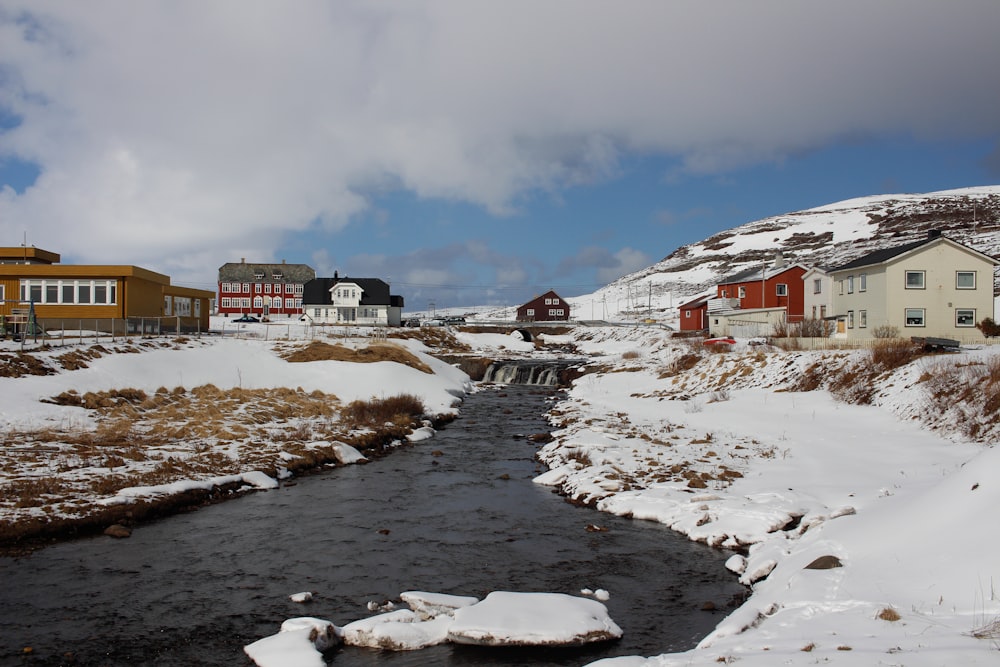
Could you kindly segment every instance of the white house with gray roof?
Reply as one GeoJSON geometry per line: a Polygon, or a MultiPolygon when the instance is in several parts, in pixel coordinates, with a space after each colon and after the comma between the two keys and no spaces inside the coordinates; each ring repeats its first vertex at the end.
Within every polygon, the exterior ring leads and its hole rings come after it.
{"type": "Polygon", "coordinates": [[[955,339],[964,342],[980,341],[984,338],[975,325],[987,317],[994,318],[994,266],[1000,263],[994,258],[933,231],[923,240],[873,252],[829,271],[833,284],[833,310],[837,317],[837,337],[851,339],[872,337],[878,327],[892,328],[902,337],[934,337],[955,339]]]}

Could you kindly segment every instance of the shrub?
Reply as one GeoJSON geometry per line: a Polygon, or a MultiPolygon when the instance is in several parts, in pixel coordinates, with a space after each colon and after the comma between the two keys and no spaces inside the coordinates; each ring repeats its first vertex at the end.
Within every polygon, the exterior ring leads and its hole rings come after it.
{"type": "Polygon", "coordinates": [[[410,394],[400,394],[395,396],[380,398],[375,398],[365,401],[360,400],[354,401],[342,409],[341,416],[344,421],[355,426],[379,426],[387,423],[408,424],[424,415],[425,409],[420,397],[410,394]]]}
{"type": "Polygon", "coordinates": [[[881,370],[892,370],[906,365],[921,355],[920,349],[910,342],[897,338],[887,338],[876,341],[869,352],[870,359],[872,366],[881,370]]]}
{"type": "Polygon", "coordinates": [[[883,324],[875,327],[872,330],[872,337],[879,339],[893,339],[899,337],[899,331],[897,327],[883,324]]]}
{"type": "Polygon", "coordinates": [[[1000,336],[1000,324],[997,324],[992,318],[987,317],[976,325],[986,338],[995,337],[1000,336]]]}
{"type": "Polygon", "coordinates": [[[833,333],[834,325],[832,321],[820,319],[811,318],[802,321],[799,326],[800,336],[805,337],[824,338],[828,337],[833,333]]]}

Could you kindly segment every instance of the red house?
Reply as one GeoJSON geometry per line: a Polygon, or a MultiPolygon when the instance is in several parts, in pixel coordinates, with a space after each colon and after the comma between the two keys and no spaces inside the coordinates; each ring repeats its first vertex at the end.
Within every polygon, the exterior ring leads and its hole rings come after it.
{"type": "Polygon", "coordinates": [[[706,294],[680,305],[679,308],[680,314],[679,331],[702,331],[708,329],[708,302],[715,294],[706,294]]]}
{"type": "Polygon", "coordinates": [[[717,285],[717,298],[737,299],[740,309],[769,308],[786,308],[787,323],[799,322],[804,319],[804,290],[802,276],[808,268],[798,264],[786,264],[779,254],[772,266],[751,269],[727,278],[717,285]]]}
{"type": "Polygon", "coordinates": [[[565,321],[569,319],[570,308],[569,304],[553,291],[551,290],[517,308],[516,320],[524,322],[539,321],[565,321]]]}
{"type": "Polygon", "coordinates": [[[306,264],[289,264],[283,261],[279,264],[269,264],[247,263],[244,258],[240,263],[228,263],[219,268],[218,291],[218,311],[219,315],[242,314],[251,314],[263,317],[302,315],[302,301],[304,284],[315,278],[315,271],[306,264]]]}

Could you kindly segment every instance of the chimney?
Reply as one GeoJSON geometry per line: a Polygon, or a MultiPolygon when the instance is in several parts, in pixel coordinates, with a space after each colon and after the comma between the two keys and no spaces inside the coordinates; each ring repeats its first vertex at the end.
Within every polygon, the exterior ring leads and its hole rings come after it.
{"type": "Polygon", "coordinates": [[[928,240],[939,238],[942,236],[942,231],[939,229],[932,229],[928,231],[927,236],[928,240]]]}
{"type": "Polygon", "coordinates": [[[241,264],[245,264],[245,257],[243,258],[241,258],[241,264]]]}
{"type": "Polygon", "coordinates": [[[338,280],[339,278],[339,272],[336,270],[335,269],[334,276],[334,280],[338,280]]]}
{"type": "Polygon", "coordinates": [[[773,268],[783,268],[786,264],[783,253],[779,250],[775,252],[773,268]]]}

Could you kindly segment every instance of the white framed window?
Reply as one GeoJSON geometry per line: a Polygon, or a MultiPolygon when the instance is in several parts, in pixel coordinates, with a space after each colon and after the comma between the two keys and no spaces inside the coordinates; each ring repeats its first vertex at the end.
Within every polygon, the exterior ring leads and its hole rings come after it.
{"type": "Polygon", "coordinates": [[[976,271],[956,271],[956,289],[976,289],[977,282],[976,277],[976,271]]]}
{"type": "Polygon", "coordinates": [[[689,310],[685,310],[685,318],[688,319],[691,317],[691,311],[689,310]]]}
{"type": "Polygon", "coordinates": [[[780,283],[775,285],[775,294],[778,296],[787,296],[788,292],[787,288],[787,284],[782,284],[780,283]]]}
{"type": "Polygon", "coordinates": [[[169,295],[164,295],[164,315],[171,316],[172,306],[172,297],[169,295]]]}
{"type": "Polygon", "coordinates": [[[867,310],[859,310],[859,328],[867,328],[867,310]]]}
{"type": "Polygon", "coordinates": [[[545,305],[551,305],[552,303],[552,299],[550,298],[545,298],[545,305]]]}
{"type": "Polygon", "coordinates": [[[527,309],[526,310],[526,315],[529,316],[534,316],[535,312],[533,308],[529,308],[527,309]]]}
{"type": "Polygon", "coordinates": [[[283,308],[283,301],[281,297],[274,297],[271,305],[273,309],[279,310],[283,308]]]}
{"type": "Polygon", "coordinates": [[[261,270],[255,270],[253,276],[255,281],[262,281],[264,278],[264,272],[261,270]]]}
{"type": "Polygon", "coordinates": [[[956,327],[975,327],[976,323],[976,309],[956,309],[955,312],[956,319],[955,323],[956,327]]]}
{"type": "Polygon", "coordinates": [[[301,309],[302,307],[302,300],[301,298],[297,298],[296,300],[295,298],[295,308],[297,309],[301,309]]]}
{"type": "Polygon", "coordinates": [[[253,307],[255,310],[259,310],[263,308],[263,299],[260,295],[253,298],[253,307]]]}
{"type": "Polygon", "coordinates": [[[746,287],[744,286],[739,286],[738,289],[738,297],[741,298],[746,298],[746,287]]]}
{"type": "Polygon", "coordinates": [[[862,272],[859,276],[859,292],[866,292],[867,288],[867,274],[862,272]]]}
{"type": "Polygon", "coordinates": [[[847,294],[854,294],[854,277],[855,276],[851,275],[847,277],[847,294]]]}
{"type": "Polygon", "coordinates": [[[925,276],[926,272],[922,270],[905,271],[905,289],[925,289],[925,276]]]}
{"type": "Polygon", "coordinates": [[[222,297],[221,300],[221,307],[224,308],[230,308],[231,306],[231,298],[227,297],[222,297]]]}
{"type": "Polygon", "coordinates": [[[925,309],[921,308],[907,308],[905,311],[905,326],[910,327],[925,327],[925,309]]]}
{"type": "Polygon", "coordinates": [[[285,293],[288,294],[296,293],[297,294],[301,294],[301,285],[297,285],[293,286],[292,284],[285,284],[285,293]]]}
{"type": "Polygon", "coordinates": [[[249,293],[250,291],[250,283],[243,283],[243,290],[242,288],[243,293],[249,293]]]}
{"type": "Polygon", "coordinates": [[[847,326],[849,329],[853,329],[855,324],[855,315],[853,310],[847,310],[847,326]]]}
{"type": "Polygon", "coordinates": [[[827,314],[826,309],[826,305],[821,305],[820,308],[820,317],[821,319],[825,318],[827,314]]]}
{"type": "Polygon", "coordinates": [[[278,281],[279,281],[283,279],[283,273],[280,271],[276,271],[272,272],[272,279],[278,281]]]}
{"type": "Polygon", "coordinates": [[[270,283],[268,283],[264,285],[264,289],[265,293],[270,294],[271,292],[272,287],[270,283]]]}
{"type": "Polygon", "coordinates": [[[822,291],[822,279],[813,279],[813,294],[820,294],[822,291]]]}

